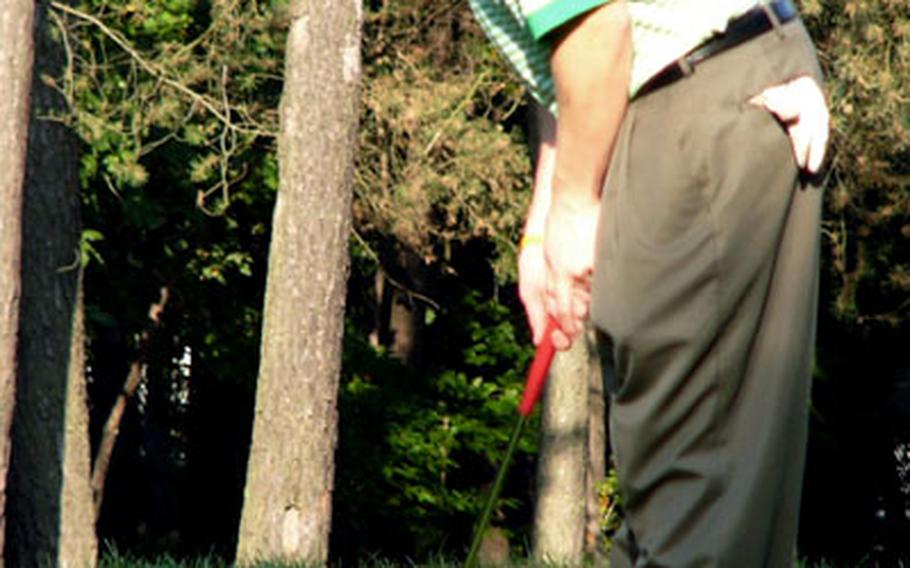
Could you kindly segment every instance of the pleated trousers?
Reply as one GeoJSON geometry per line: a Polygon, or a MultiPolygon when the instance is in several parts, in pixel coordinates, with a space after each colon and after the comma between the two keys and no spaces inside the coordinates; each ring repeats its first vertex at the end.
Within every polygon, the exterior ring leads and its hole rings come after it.
{"type": "Polygon", "coordinates": [[[700,63],[691,75],[630,102],[603,192],[593,286],[592,319],[612,357],[610,431],[626,516],[612,552],[611,567],[787,567],[793,564],[806,442],[811,370],[815,339],[822,188],[801,180],[784,127],[765,110],[747,102],[765,88],[805,74],[822,81],[814,47],[798,18],[700,63]]]}

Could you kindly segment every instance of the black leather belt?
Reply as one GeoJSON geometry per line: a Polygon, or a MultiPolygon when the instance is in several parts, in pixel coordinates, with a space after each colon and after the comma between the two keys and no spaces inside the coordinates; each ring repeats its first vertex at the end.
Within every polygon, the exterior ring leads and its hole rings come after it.
{"type": "Polygon", "coordinates": [[[645,83],[636,94],[636,98],[647,94],[668,85],[692,72],[695,66],[712,56],[748,41],[772,29],[776,24],[780,25],[796,18],[798,14],[791,0],[776,0],[763,6],[759,5],[731,21],[724,32],[716,35],[660,71],[645,83]],[[777,22],[772,21],[776,16],[777,22]]]}

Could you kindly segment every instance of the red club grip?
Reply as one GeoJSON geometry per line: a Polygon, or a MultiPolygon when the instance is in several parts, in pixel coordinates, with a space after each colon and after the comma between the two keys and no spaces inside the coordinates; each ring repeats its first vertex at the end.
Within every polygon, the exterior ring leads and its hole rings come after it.
{"type": "Polygon", "coordinates": [[[549,319],[541,342],[538,346],[529,371],[522,399],[518,409],[519,413],[523,416],[530,415],[539,399],[546,381],[551,363],[555,352],[551,336],[556,325],[553,320],[549,319]]]}

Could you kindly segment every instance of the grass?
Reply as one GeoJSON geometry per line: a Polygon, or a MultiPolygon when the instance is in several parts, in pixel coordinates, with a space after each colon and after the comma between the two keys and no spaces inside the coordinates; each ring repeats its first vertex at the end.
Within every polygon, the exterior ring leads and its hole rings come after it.
{"type": "MultiPolygon", "coordinates": [[[[232,565],[217,557],[204,557],[187,560],[177,559],[167,555],[151,560],[138,559],[110,551],[101,558],[98,568],[232,568],[232,565]]],[[[431,559],[425,563],[408,562],[395,562],[378,558],[373,560],[363,561],[353,568],[460,568],[461,563],[443,558],[431,559]]],[[[516,560],[500,568],[571,568],[567,565],[529,560],[516,560]]],[[[852,567],[847,567],[826,562],[810,563],[801,560],[793,568],[877,568],[876,564],[864,562],[852,567]]],[[[315,568],[315,566],[301,563],[261,562],[251,568],[315,568]]],[[[900,563],[892,568],[910,568],[910,564],[900,563]]]]}
{"type": "MultiPolygon", "coordinates": [[[[153,560],[136,558],[113,551],[108,551],[99,561],[98,568],[232,568],[232,565],[217,557],[211,556],[192,559],[177,559],[168,555],[161,556],[153,560]]],[[[355,566],[340,566],[336,568],[461,568],[461,562],[443,558],[432,558],[423,564],[412,561],[396,562],[379,558],[362,561],[355,566]]],[[[516,560],[500,568],[571,568],[567,565],[530,560],[516,560]]],[[[252,568],[314,568],[317,566],[300,563],[271,562],[256,563],[252,568]]]]}

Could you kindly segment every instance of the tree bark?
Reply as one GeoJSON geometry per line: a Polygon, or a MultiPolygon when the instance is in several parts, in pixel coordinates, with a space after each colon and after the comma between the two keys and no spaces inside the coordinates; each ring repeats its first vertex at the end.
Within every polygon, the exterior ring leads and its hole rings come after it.
{"type": "Polygon", "coordinates": [[[33,30],[34,0],[4,0],[0,7],[0,81],[0,170],[3,174],[0,178],[0,551],[2,548],[6,517],[6,481],[10,448],[9,434],[13,416],[20,289],[21,231],[22,200],[28,130],[29,96],[33,59],[33,30]]]}
{"type": "Polygon", "coordinates": [[[382,264],[390,268],[390,274],[385,277],[381,309],[382,313],[380,319],[382,326],[379,336],[383,345],[389,348],[390,354],[412,368],[421,369],[425,361],[426,307],[417,297],[428,288],[429,272],[423,259],[413,251],[402,245],[391,245],[385,255],[387,261],[382,264]]]}
{"type": "Polygon", "coordinates": [[[63,486],[61,491],[62,507],[58,566],[78,568],[95,566],[98,554],[98,542],[95,528],[97,517],[89,516],[92,512],[92,496],[89,484],[91,450],[89,436],[89,423],[85,369],[85,341],[82,278],[78,282],[78,289],[72,337],[70,369],[68,375],[64,426],[65,452],[63,458],[63,486]]]}
{"type": "Polygon", "coordinates": [[[9,484],[7,560],[14,566],[94,566],[97,552],[89,484],[89,464],[90,452],[84,366],[84,337],[81,296],[79,168],[75,135],[66,125],[47,117],[56,112],[65,112],[66,104],[58,92],[44,83],[42,77],[59,77],[66,62],[61,46],[50,37],[46,1],[37,4],[34,35],[37,54],[32,81],[32,102],[23,211],[22,278],[18,356],[19,363],[9,484]]]}
{"type": "Polygon", "coordinates": [[[545,561],[576,565],[581,562],[585,549],[587,485],[588,474],[589,394],[592,354],[590,346],[590,334],[585,334],[575,342],[569,351],[558,353],[553,363],[542,404],[542,432],[537,475],[538,492],[535,510],[533,548],[534,556],[545,561]]]}
{"type": "Polygon", "coordinates": [[[589,350],[590,364],[588,396],[588,455],[586,471],[586,525],[584,547],[585,554],[591,558],[602,560],[605,554],[601,524],[602,511],[597,486],[606,478],[608,445],[607,438],[607,404],[604,387],[604,372],[612,372],[612,363],[601,359],[598,352],[595,339],[589,336],[587,346],[589,350]]]}
{"type": "Polygon", "coordinates": [[[273,221],[263,325],[261,358],[253,432],[236,560],[243,565],[267,558],[325,564],[327,558],[337,432],[336,403],[341,361],[341,345],[349,255],[350,209],[359,96],[361,2],[357,0],[296,0],[291,3],[291,25],[288,38],[278,151],[280,183],[273,221]]]}

